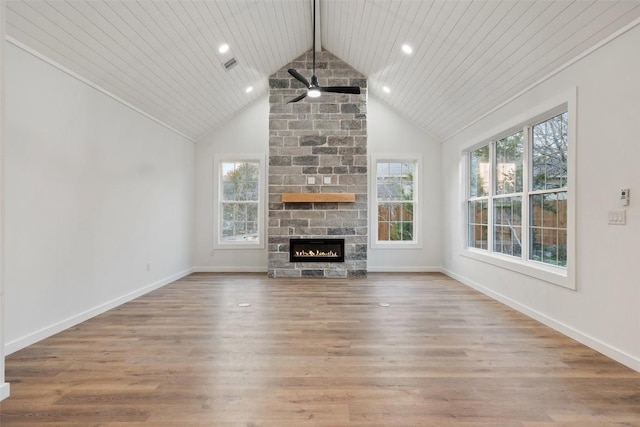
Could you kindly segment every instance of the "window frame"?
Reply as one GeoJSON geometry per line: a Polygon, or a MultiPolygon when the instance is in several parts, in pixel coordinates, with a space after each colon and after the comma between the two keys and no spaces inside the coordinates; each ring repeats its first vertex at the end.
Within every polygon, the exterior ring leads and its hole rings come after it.
{"type": "Polygon", "coordinates": [[[421,189],[420,181],[422,165],[422,156],[419,154],[371,154],[369,159],[370,163],[369,168],[370,172],[369,192],[370,196],[370,224],[369,231],[370,248],[375,249],[413,249],[422,248],[421,229],[421,215],[422,211],[421,200],[422,198],[420,193],[421,189]],[[377,169],[378,163],[407,163],[410,162],[414,163],[413,190],[413,240],[398,240],[394,241],[386,240],[378,240],[378,203],[377,180],[377,169]]]}
{"type": "Polygon", "coordinates": [[[248,155],[215,155],[213,163],[213,213],[212,217],[213,231],[213,249],[264,249],[266,240],[265,235],[265,217],[266,169],[266,161],[264,155],[248,155]],[[222,240],[223,215],[222,212],[224,199],[222,199],[223,191],[222,169],[221,164],[230,162],[240,163],[247,162],[258,163],[259,173],[258,212],[258,237],[257,241],[226,241],[222,240]]]}
{"type": "Polygon", "coordinates": [[[572,290],[576,290],[576,199],[576,159],[577,87],[568,91],[552,98],[541,104],[515,117],[509,122],[495,128],[487,133],[476,143],[461,151],[461,218],[463,243],[460,255],[533,277],[572,290]],[[522,198],[522,257],[515,257],[494,251],[494,217],[493,206],[495,198],[506,196],[497,194],[495,188],[495,179],[491,176],[490,191],[488,199],[488,236],[487,249],[469,247],[469,229],[468,204],[470,200],[470,153],[486,145],[490,146],[491,175],[495,173],[494,142],[520,131],[525,130],[524,140],[523,161],[525,168],[522,198]],[[567,202],[567,260],[566,267],[560,267],[529,259],[529,243],[531,226],[529,211],[530,197],[541,192],[531,189],[530,182],[532,169],[530,162],[532,146],[529,136],[529,128],[567,111],[567,202]]]}

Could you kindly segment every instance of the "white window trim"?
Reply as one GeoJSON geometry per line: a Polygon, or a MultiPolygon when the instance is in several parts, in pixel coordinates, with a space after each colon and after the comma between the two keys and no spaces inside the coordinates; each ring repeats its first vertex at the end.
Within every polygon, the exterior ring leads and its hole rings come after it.
{"type": "MultiPolygon", "coordinates": [[[[482,135],[478,142],[461,151],[460,173],[461,181],[460,219],[463,239],[460,255],[490,264],[573,290],[577,290],[576,267],[576,186],[577,121],[577,88],[573,87],[565,93],[560,94],[533,108],[524,112],[503,125],[498,126],[482,135]],[[531,260],[520,259],[501,254],[468,247],[468,238],[467,211],[469,176],[468,153],[487,144],[494,140],[508,136],[515,129],[524,128],[525,124],[531,123],[542,117],[550,117],[556,112],[566,111],[568,112],[568,153],[567,176],[568,180],[567,191],[567,268],[558,267],[531,260]]],[[[493,232],[492,215],[492,208],[489,206],[489,241],[487,245],[491,245],[493,232]]],[[[523,237],[530,232],[523,228],[523,237]]],[[[523,212],[523,216],[528,213],[523,212]]]]}
{"type": "Polygon", "coordinates": [[[211,219],[213,226],[213,249],[246,249],[244,250],[257,249],[265,249],[265,220],[266,216],[265,212],[266,188],[266,165],[265,155],[259,154],[230,155],[214,155],[213,166],[213,188],[214,192],[213,203],[213,214],[211,219]],[[237,241],[229,242],[221,240],[222,233],[221,230],[222,224],[220,220],[221,216],[221,186],[222,182],[220,174],[221,173],[220,166],[223,162],[257,162],[259,165],[259,171],[260,187],[258,205],[258,242],[246,241],[237,241]]]}
{"type": "Polygon", "coordinates": [[[369,189],[370,198],[369,215],[369,245],[371,249],[418,249],[422,248],[421,230],[422,202],[421,186],[420,182],[422,174],[422,154],[406,153],[408,154],[370,154],[369,159],[369,189]],[[377,227],[378,221],[377,214],[378,210],[377,189],[377,162],[406,162],[408,161],[415,162],[416,166],[414,177],[414,228],[413,232],[414,236],[414,241],[378,241],[377,227]]]}

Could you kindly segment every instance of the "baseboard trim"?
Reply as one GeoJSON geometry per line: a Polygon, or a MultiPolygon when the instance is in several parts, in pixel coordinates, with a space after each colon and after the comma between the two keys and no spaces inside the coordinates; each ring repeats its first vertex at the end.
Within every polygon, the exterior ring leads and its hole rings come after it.
{"type": "Polygon", "coordinates": [[[193,268],[193,272],[196,273],[263,273],[267,274],[268,270],[263,267],[225,267],[197,266],[193,268]]]}
{"type": "Polygon", "coordinates": [[[620,363],[636,371],[640,372],[640,359],[578,330],[571,326],[556,320],[534,309],[516,301],[506,296],[496,292],[470,279],[443,268],[442,272],[448,276],[524,314],[561,333],[587,346],[620,363]]]}
{"type": "MultiPolygon", "coordinates": [[[[429,266],[425,267],[400,267],[384,266],[382,267],[368,267],[367,271],[371,273],[443,273],[442,267],[433,267],[429,266]]],[[[197,266],[193,268],[193,273],[268,273],[267,269],[260,267],[219,267],[197,266]]]]}
{"type": "Polygon", "coordinates": [[[9,397],[10,393],[10,384],[8,383],[4,383],[0,385],[0,401],[1,401],[9,397]]]}
{"type": "Polygon", "coordinates": [[[439,273],[443,272],[441,267],[430,266],[418,267],[405,267],[383,266],[378,266],[374,267],[368,266],[367,271],[371,273],[439,273]]]}
{"type": "Polygon", "coordinates": [[[193,272],[193,267],[155,282],[151,284],[129,293],[71,317],[51,325],[33,333],[5,344],[5,355],[9,355],[26,347],[94,317],[159,288],[186,276],[193,272]]]}
{"type": "MultiPolygon", "coordinates": [[[[366,271],[373,273],[423,273],[443,273],[442,267],[429,266],[423,267],[403,267],[384,266],[380,267],[368,267],[366,271]]],[[[268,273],[268,270],[262,267],[225,267],[197,266],[192,268],[194,273],[268,273]]]]}

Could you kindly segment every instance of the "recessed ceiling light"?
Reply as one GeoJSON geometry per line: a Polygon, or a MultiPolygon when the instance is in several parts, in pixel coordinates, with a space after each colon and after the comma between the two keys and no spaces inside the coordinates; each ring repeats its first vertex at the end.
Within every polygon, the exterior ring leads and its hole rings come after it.
{"type": "Polygon", "coordinates": [[[229,45],[227,44],[222,44],[219,48],[219,53],[224,54],[222,53],[226,53],[229,49],[229,45]]]}
{"type": "Polygon", "coordinates": [[[406,54],[410,54],[414,51],[413,50],[411,46],[407,44],[403,44],[402,47],[402,51],[406,54]]]}
{"type": "Polygon", "coordinates": [[[249,93],[253,91],[253,87],[251,86],[250,86],[246,88],[245,91],[247,93],[249,93]]]}
{"type": "Polygon", "coordinates": [[[385,86],[382,87],[384,88],[382,88],[385,93],[390,93],[391,91],[389,87],[385,86]]]}

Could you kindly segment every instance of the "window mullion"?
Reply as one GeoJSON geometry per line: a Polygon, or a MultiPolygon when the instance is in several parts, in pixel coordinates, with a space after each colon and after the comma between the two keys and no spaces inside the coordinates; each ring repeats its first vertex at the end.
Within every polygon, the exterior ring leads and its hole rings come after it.
{"type": "Polygon", "coordinates": [[[532,137],[531,133],[532,131],[532,126],[525,126],[523,134],[524,138],[523,161],[523,186],[522,209],[522,234],[522,260],[529,260],[530,246],[530,191],[531,189],[530,184],[532,177],[532,168],[530,163],[532,144],[531,145],[532,137]]]}
{"type": "Polygon", "coordinates": [[[559,187],[555,188],[552,188],[540,190],[532,191],[530,191],[529,195],[548,194],[549,194],[561,192],[565,192],[567,191],[567,187],[559,187]]]}
{"type": "Polygon", "coordinates": [[[471,211],[470,207],[471,193],[471,152],[466,152],[463,158],[463,173],[460,175],[464,177],[461,181],[461,188],[463,196],[463,209],[462,209],[464,220],[463,230],[464,228],[462,246],[467,249],[469,248],[471,235],[470,230],[470,225],[471,211]]]}
{"type": "Polygon", "coordinates": [[[495,197],[497,187],[495,170],[496,166],[496,141],[492,141],[489,145],[489,178],[490,186],[487,204],[488,202],[487,210],[488,220],[487,227],[488,225],[487,236],[487,249],[490,253],[494,253],[494,235],[496,231],[494,220],[494,195],[495,197]]]}

